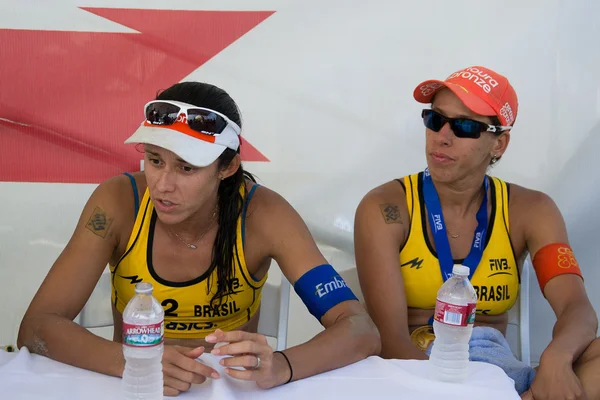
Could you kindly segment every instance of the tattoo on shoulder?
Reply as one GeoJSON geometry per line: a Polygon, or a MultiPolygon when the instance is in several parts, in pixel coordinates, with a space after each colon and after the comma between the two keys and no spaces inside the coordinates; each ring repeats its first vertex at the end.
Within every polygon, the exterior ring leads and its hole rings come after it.
{"type": "Polygon", "coordinates": [[[98,236],[105,238],[106,235],[113,221],[113,218],[108,218],[105,211],[96,206],[93,212],[86,225],[86,228],[98,236]]]}
{"type": "Polygon", "coordinates": [[[380,209],[385,222],[388,224],[398,223],[401,224],[403,223],[399,208],[399,206],[394,204],[380,204],[380,209]]]}

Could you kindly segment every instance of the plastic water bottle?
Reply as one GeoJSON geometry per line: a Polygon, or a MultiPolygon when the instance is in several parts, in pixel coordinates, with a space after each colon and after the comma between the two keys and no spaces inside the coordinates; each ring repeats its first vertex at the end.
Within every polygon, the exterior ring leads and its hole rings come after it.
{"type": "Polygon", "coordinates": [[[164,310],[158,302],[152,295],[153,288],[151,284],[146,282],[141,282],[136,284],[135,290],[136,294],[128,303],[123,313],[123,353],[126,362],[122,380],[123,399],[128,399],[148,400],[163,399],[163,384],[162,359],[164,348],[163,340],[164,334],[164,310]]]}
{"type": "Polygon", "coordinates": [[[477,295],[468,277],[470,272],[469,267],[461,265],[454,265],[452,275],[440,288],[437,295],[433,326],[435,337],[429,360],[434,367],[437,379],[448,382],[463,382],[468,378],[469,344],[475,319],[477,295]]]}

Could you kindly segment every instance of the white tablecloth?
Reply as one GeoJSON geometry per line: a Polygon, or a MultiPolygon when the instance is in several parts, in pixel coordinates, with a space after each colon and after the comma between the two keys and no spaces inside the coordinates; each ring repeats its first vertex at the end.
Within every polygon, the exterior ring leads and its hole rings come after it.
{"type": "MultiPolygon", "coordinates": [[[[179,399],[226,399],[253,398],[267,400],[325,398],[361,399],[370,400],[389,398],[396,400],[407,399],[428,399],[459,400],[472,399],[501,400],[520,399],[514,388],[512,380],[499,368],[493,365],[476,362],[470,364],[470,379],[464,384],[442,383],[430,378],[432,371],[428,361],[406,360],[385,360],[379,357],[371,357],[352,365],[279,387],[267,390],[258,389],[254,383],[236,380],[223,373],[221,379],[215,380],[209,379],[201,385],[194,385],[191,390],[177,397],[179,399]]],[[[31,353],[24,347],[17,353],[0,352],[0,398],[8,400],[59,399],[63,400],[76,399],[94,400],[99,399],[119,399],[120,379],[106,376],[60,363],[31,353]]],[[[199,359],[222,373],[222,367],[218,363],[218,357],[207,354],[199,359]]]]}

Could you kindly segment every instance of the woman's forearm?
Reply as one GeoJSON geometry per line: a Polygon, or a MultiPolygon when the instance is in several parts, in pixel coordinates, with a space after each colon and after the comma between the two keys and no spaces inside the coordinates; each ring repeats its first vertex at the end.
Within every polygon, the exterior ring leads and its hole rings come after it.
{"type": "Polygon", "coordinates": [[[399,338],[393,343],[386,344],[384,340],[380,356],[385,359],[407,359],[428,360],[429,358],[426,353],[422,351],[413,344],[410,340],[403,340],[399,338]]]}
{"type": "Polygon", "coordinates": [[[121,344],[104,339],[92,333],[69,319],[56,314],[40,314],[25,317],[21,325],[18,340],[18,347],[27,347],[30,352],[45,356],[66,364],[112,376],[121,377],[124,367],[124,360],[121,344]]]}
{"type": "Polygon", "coordinates": [[[378,355],[381,347],[379,333],[372,321],[366,313],[363,313],[340,318],[331,326],[318,334],[308,342],[285,350],[287,356],[293,369],[293,380],[301,379],[348,365],[361,360],[369,356],[378,355]]]}
{"type": "Polygon", "coordinates": [[[558,317],[553,329],[553,338],[552,340],[542,355],[542,360],[547,356],[554,359],[558,357],[572,363],[579,358],[579,357],[596,337],[596,333],[598,326],[598,321],[594,310],[586,304],[574,304],[565,308],[559,317],[558,317]]]}

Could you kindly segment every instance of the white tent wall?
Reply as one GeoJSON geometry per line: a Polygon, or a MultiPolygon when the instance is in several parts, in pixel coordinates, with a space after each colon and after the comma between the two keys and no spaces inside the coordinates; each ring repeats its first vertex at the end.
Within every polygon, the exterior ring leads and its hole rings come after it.
{"type": "MultiPolygon", "coordinates": [[[[565,216],[572,244],[582,266],[589,295],[596,309],[600,311],[600,292],[592,290],[600,278],[596,263],[600,256],[596,227],[600,225],[598,174],[593,158],[600,143],[600,54],[598,50],[600,2],[593,0],[468,1],[355,1],[287,0],[193,1],[169,1],[170,9],[211,10],[263,10],[275,13],[183,79],[211,82],[229,91],[242,110],[245,137],[271,162],[248,162],[245,166],[264,184],[286,196],[306,220],[325,253],[338,269],[353,268],[352,233],[355,207],[366,192],[381,183],[424,168],[424,130],[419,114],[422,107],[411,98],[415,85],[427,78],[444,78],[455,70],[471,65],[485,65],[509,77],[519,96],[519,113],[507,153],[490,172],[510,182],[548,192],[556,201],[565,216]]],[[[16,343],[18,325],[33,294],[72,233],[83,206],[96,184],[0,182],[0,312],[0,346],[16,343]]],[[[0,29],[20,29],[113,32],[135,32],[129,28],[87,12],[77,7],[165,8],[165,1],[103,0],[69,1],[0,1],[0,29]]],[[[550,339],[555,318],[532,278],[531,297],[532,361],[536,362],[550,339]]],[[[288,345],[305,341],[320,329],[293,292],[288,345]]],[[[269,279],[278,280],[280,271],[273,270],[269,279]]],[[[0,169],[10,167],[0,159],[0,169]]]]}

